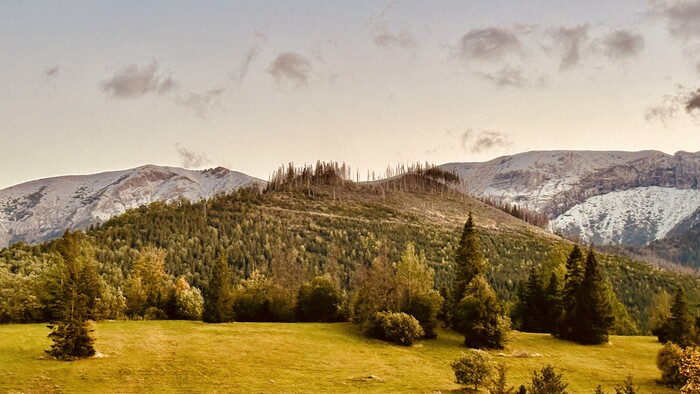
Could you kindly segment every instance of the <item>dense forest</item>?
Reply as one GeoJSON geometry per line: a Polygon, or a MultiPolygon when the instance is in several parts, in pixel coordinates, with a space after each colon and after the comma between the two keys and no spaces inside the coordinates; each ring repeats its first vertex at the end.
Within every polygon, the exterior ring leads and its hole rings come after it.
{"type": "MultiPolygon", "coordinates": [[[[108,311],[110,303],[119,303],[126,290],[126,284],[137,273],[142,253],[162,253],[164,269],[173,284],[181,277],[181,285],[207,291],[215,261],[223,259],[230,270],[231,282],[240,284],[256,275],[263,275],[294,295],[302,284],[321,274],[327,274],[336,279],[344,294],[351,296],[378,256],[396,264],[408,244],[412,243],[434,271],[434,288],[443,294],[448,294],[454,278],[454,257],[461,230],[469,212],[473,212],[479,231],[481,248],[489,267],[487,278],[508,311],[513,309],[521,283],[534,267],[544,279],[554,274],[563,279],[565,262],[572,244],[526,224],[520,220],[469,197],[449,185],[459,182],[448,173],[425,167],[410,171],[384,182],[354,183],[349,178],[349,170],[340,173],[338,165],[317,164],[300,168],[289,167],[276,173],[267,190],[249,188],[203,201],[191,202],[183,199],[170,203],[156,203],[129,211],[85,232],[83,244],[94,254],[104,291],[104,317],[123,317],[108,311]]],[[[0,322],[44,321],[48,319],[42,284],[56,257],[54,242],[38,245],[16,244],[0,251],[0,322]]],[[[653,298],[663,292],[671,293],[679,286],[684,286],[690,300],[697,300],[699,287],[695,278],[666,271],[616,256],[599,254],[598,259],[617,297],[642,332],[649,332],[649,313],[653,298]]]]}

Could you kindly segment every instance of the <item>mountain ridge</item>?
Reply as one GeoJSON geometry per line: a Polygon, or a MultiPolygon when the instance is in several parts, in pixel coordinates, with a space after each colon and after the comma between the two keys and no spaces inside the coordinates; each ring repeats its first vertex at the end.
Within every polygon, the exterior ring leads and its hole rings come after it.
{"type": "Polygon", "coordinates": [[[46,240],[59,235],[66,229],[82,229],[104,221],[129,209],[134,208],[156,201],[171,201],[181,197],[194,201],[210,197],[223,192],[229,192],[244,186],[254,184],[263,185],[263,181],[245,174],[220,167],[204,170],[193,170],[148,164],[136,168],[83,175],[70,175],[47,178],[26,182],[0,190],[0,247],[19,241],[32,243],[46,240]]]}

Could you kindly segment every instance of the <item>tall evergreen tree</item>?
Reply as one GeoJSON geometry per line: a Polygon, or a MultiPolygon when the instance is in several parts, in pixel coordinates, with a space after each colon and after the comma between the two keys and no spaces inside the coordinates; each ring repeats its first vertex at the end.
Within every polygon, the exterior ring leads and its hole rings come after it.
{"type": "Polygon", "coordinates": [[[221,256],[216,262],[208,285],[206,289],[204,300],[204,310],[202,316],[203,322],[215,323],[233,321],[233,290],[231,282],[231,274],[225,257],[221,256]]]}
{"type": "Polygon", "coordinates": [[[687,302],[683,288],[679,287],[674,296],[671,306],[671,315],[666,324],[666,340],[673,342],[684,348],[698,343],[698,332],[693,320],[689,312],[687,302]]]}
{"type": "Polygon", "coordinates": [[[66,231],[61,239],[54,243],[58,261],[51,274],[51,278],[48,283],[50,293],[54,300],[52,311],[54,319],[48,327],[52,330],[49,335],[53,342],[50,349],[45,351],[57,359],[66,360],[89,357],[95,354],[94,341],[89,321],[94,316],[96,302],[100,297],[100,282],[94,255],[80,239],[79,234],[66,231]]]}
{"type": "Polygon", "coordinates": [[[486,279],[486,264],[482,255],[478,235],[470,212],[462,234],[455,258],[456,265],[455,280],[453,287],[454,307],[452,326],[459,332],[465,336],[465,343],[468,347],[479,348],[499,349],[505,346],[507,334],[510,330],[510,319],[503,315],[501,306],[495,292],[486,279]]]}
{"type": "Polygon", "coordinates": [[[559,280],[557,274],[553,272],[550,276],[549,282],[545,291],[546,305],[546,309],[544,312],[545,317],[544,322],[544,328],[545,332],[554,333],[557,329],[557,321],[562,312],[561,311],[561,298],[559,286],[559,280]]]}
{"type": "Polygon", "coordinates": [[[456,306],[465,295],[465,290],[467,286],[476,276],[485,274],[486,266],[481,250],[478,234],[475,228],[471,212],[470,212],[467,220],[464,226],[455,256],[455,278],[453,286],[453,305],[456,306]]]}
{"type": "Polygon", "coordinates": [[[584,257],[578,245],[575,245],[568,257],[566,263],[566,271],[564,287],[561,294],[561,314],[559,315],[556,323],[554,335],[564,338],[572,338],[574,328],[577,323],[577,318],[575,314],[576,300],[583,277],[583,263],[584,257]]]}
{"type": "Polygon", "coordinates": [[[587,255],[582,279],[576,287],[576,291],[573,295],[573,299],[565,307],[565,326],[561,327],[559,333],[561,338],[575,341],[584,344],[598,344],[607,342],[609,332],[614,323],[614,315],[609,293],[606,290],[605,283],[593,250],[591,249],[587,255]]]}
{"type": "Polygon", "coordinates": [[[542,285],[541,278],[537,271],[534,267],[530,269],[527,281],[523,289],[520,301],[521,323],[520,330],[527,332],[547,332],[547,314],[548,308],[545,290],[542,285]]]}

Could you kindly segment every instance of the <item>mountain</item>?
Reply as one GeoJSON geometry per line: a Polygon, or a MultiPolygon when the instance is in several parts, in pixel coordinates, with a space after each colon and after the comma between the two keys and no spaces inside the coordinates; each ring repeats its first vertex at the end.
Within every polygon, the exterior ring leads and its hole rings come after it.
{"type": "Polygon", "coordinates": [[[673,237],[681,237],[696,226],[700,212],[700,153],[678,152],[672,155],[656,151],[624,152],[614,151],[534,151],[499,158],[483,163],[449,163],[440,167],[446,170],[453,171],[462,177],[470,193],[476,196],[494,199],[502,203],[515,204],[528,210],[543,213],[549,218],[552,231],[577,238],[584,242],[605,245],[645,246],[651,242],[673,237]]]}
{"type": "Polygon", "coordinates": [[[32,181],[0,190],[0,248],[19,241],[31,243],[42,241],[58,236],[67,229],[83,229],[106,220],[127,210],[158,201],[172,201],[182,197],[194,201],[209,198],[217,194],[236,190],[240,187],[257,183],[261,185],[265,182],[245,174],[220,167],[199,171],[151,165],[146,165],[133,169],[80,176],[64,176],[32,181]]]}

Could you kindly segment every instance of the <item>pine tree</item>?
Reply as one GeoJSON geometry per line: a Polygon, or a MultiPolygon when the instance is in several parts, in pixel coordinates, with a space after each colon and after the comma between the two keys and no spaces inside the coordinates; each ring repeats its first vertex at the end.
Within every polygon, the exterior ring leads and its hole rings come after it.
{"type": "Polygon", "coordinates": [[[574,305],[570,315],[573,319],[568,331],[561,337],[585,344],[598,344],[607,342],[609,332],[614,323],[613,309],[594,251],[590,250],[587,255],[584,273],[574,300],[574,305]]]}
{"type": "Polygon", "coordinates": [[[233,310],[232,312],[233,297],[230,271],[225,257],[221,256],[216,262],[208,285],[206,289],[204,300],[204,310],[202,316],[203,322],[215,323],[233,321],[233,310]]]}
{"type": "Polygon", "coordinates": [[[527,332],[547,332],[546,328],[548,307],[546,294],[541,282],[540,276],[535,268],[531,268],[527,281],[523,289],[522,297],[520,301],[521,305],[521,323],[520,330],[527,332]]]}
{"type": "Polygon", "coordinates": [[[666,324],[666,340],[675,343],[684,348],[698,343],[698,334],[697,329],[689,312],[684,290],[679,287],[675,293],[671,307],[671,315],[666,324]]]}
{"type": "Polygon", "coordinates": [[[52,278],[48,281],[49,291],[54,300],[52,311],[54,318],[53,322],[48,326],[51,330],[49,337],[53,342],[50,349],[45,351],[57,359],[66,360],[89,357],[95,354],[94,341],[89,321],[94,316],[96,302],[100,297],[100,283],[95,260],[87,246],[83,245],[78,234],[66,231],[61,239],[55,243],[55,249],[58,253],[58,261],[51,274],[52,278]]]}
{"type": "Polygon", "coordinates": [[[455,278],[453,288],[453,300],[455,305],[465,296],[465,289],[474,277],[485,274],[486,266],[481,250],[478,234],[475,228],[471,212],[464,226],[455,257],[455,278]]]}
{"type": "Polygon", "coordinates": [[[549,282],[545,291],[546,305],[546,309],[544,312],[545,317],[544,322],[544,331],[550,333],[555,333],[557,329],[557,321],[562,312],[561,309],[561,296],[559,288],[559,280],[557,275],[553,272],[550,276],[549,282]]]}
{"type": "Polygon", "coordinates": [[[455,257],[456,265],[455,282],[453,286],[454,308],[452,326],[465,337],[464,343],[469,347],[478,348],[499,349],[504,347],[510,327],[510,319],[503,315],[501,306],[495,292],[488,282],[485,275],[486,265],[481,252],[478,235],[470,212],[455,257]]]}
{"type": "Polygon", "coordinates": [[[561,293],[561,313],[557,320],[554,335],[563,338],[571,338],[573,329],[577,323],[577,319],[575,315],[576,299],[583,277],[582,264],[583,266],[583,255],[578,245],[574,245],[572,252],[569,255],[566,262],[566,271],[564,287],[561,293]]]}
{"type": "Polygon", "coordinates": [[[483,276],[476,276],[469,284],[465,290],[465,296],[458,304],[455,316],[457,323],[455,327],[457,331],[465,336],[464,342],[467,347],[481,349],[502,349],[505,345],[510,327],[510,320],[502,314],[502,308],[494,291],[483,276]]]}

